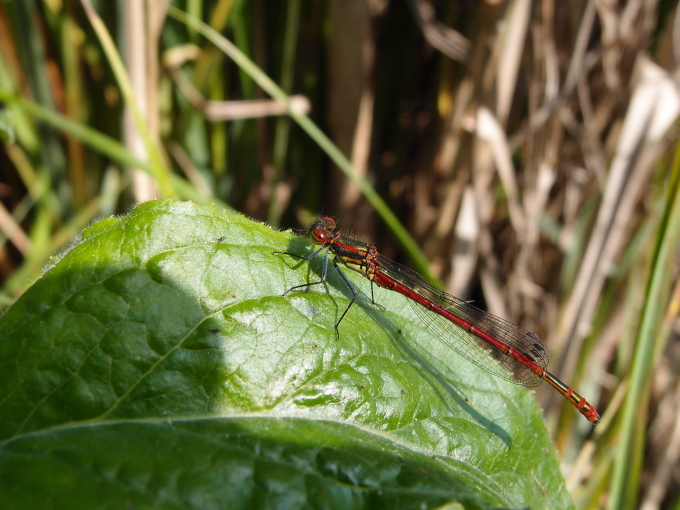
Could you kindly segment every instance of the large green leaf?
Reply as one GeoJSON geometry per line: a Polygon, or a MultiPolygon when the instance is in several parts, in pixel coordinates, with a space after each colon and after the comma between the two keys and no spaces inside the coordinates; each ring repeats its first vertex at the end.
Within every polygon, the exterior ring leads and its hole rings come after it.
{"type": "Polygon", "coordinates": [[[532,393],[483,372],[427,334],[401,295],[376,288],[377,307],[370,303],[370,283],[357,274],[348,275],[363,295],[343,320],[338,339],[333,326],[348,303],[349,291],[332,269],[327,283],[307,292],[283,293],[290,287],[319,279],[321,259],[309,264],[273,251],[312,252],[311,241],[252,222],[239,214],[169,200],[142,204],[125,217],[105,219],[91,226],[0,319],[0,500],[5,508],[240,508],[341,508],[380,507],[425,508],[455,502],[462,508],[568,508],[572,505],[532,393]]]}

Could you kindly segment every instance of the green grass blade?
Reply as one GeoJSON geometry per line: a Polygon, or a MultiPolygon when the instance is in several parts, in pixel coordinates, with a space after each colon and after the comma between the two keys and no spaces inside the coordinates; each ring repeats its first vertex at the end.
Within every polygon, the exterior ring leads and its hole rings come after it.
{"type": "Polygon", "coordinates": [[[83,5],[94,30],[98,37],[113,71],[126,104],[130,109],[137,129],[142,139],[150,161],[148,167],[159,188],[162,195],[167,197],[175,195],[171,180],[169,176],[170,172],[166,167],[159,151],[151,136],[148,125],[142,115],[132,91],[132,87],[127,72],[114,43],[104,23],[88,1],[84,0],[83,5]]]}
{"type": "Polygon", "coordinates": [[[647,406],[651,389],[650,378],[663,345],[667,342],[669,336],[660,334],[663,330],[663,318],[670,291],[671,280],[669,276],[672,272],[680,238],[680,147],[679,145],[667,192],[663,217],[660,223],[653,255],[649,284],[647,290],[640,328],[633,359],[629,389],[624,402],[621,419],[621,430],[613,474],[608,508],[613,509],[634,508],[638,497],[642,455],[644,447],[644,432],[647,426],[647,406]]]}

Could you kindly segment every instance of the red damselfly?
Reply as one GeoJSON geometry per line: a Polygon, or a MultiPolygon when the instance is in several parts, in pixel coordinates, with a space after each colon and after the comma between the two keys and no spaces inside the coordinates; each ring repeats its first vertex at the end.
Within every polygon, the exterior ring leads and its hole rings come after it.
{"type": "Polygon", "coordinates": [[[415,312],[434,335],[472,362],[494,375],[514,383],[530,387],[538,386],[544,379],[585,416],[591,423],[598,423],[600,416],[593,406],[583,397],[546,370],[549,360],[548,355],[540,340],[535,334],[501,318],[482,310],[439,289],[416,272],[398,263],[380,255],[375,246],[343,235],[336,231],[336,221],[329,217],[319,217],[309,227],[306,234],[321,247],[307,256],[286,252],[278,252],[308,261],[323,253],[323,267],[320,281],[299,285],[291,288],[287,292],[325,283],[327,275],[329,252],[334,255],[333,264],[352,294],[352,299],[336,324],[336,332],[339,325],[357,298],[357,291],[338,265],[339,261],[346,267],[361,274],[380,287],[395,291],[407,297],[415,312]]]}

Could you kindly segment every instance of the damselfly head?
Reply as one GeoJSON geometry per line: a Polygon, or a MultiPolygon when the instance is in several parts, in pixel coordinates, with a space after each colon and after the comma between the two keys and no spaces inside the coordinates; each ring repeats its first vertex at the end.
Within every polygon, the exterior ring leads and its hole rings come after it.
{"type": "Polygon", "coordinates": [[[314,220],[310,226],[309,230],[311,231],[314,229],[321,229],[327,231],[333,231],[336,227],[336,223],[335,219],[329,216],[319,216],[314,220]]]}
{"type": "Polygon", "coordinates": [[[319,244],[325,244],[329,239],[333,237],[332,234],[336,227],[336,222],[332,217],[326,216],[320,216],[313,221],[309,227],[308,232],[309,237],[315,242],[319,244]]]}

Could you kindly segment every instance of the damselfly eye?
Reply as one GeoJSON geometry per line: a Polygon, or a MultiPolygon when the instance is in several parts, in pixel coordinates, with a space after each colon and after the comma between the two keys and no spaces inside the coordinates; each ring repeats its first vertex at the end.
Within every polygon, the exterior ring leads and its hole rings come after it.
{"type": "Polygon", "coordinates": [[[311,236],[312,240],[318,244],[325,244],[327,240],[326,232],[323,230],[318,228],[313,230],[312,229],[311,236]]]}
{"type": "Polygon", "coordinates": [[[327,216],[321,218],[321,220],[329,230],[334,230],[336,226],[336,224],[335,220],[331,217],[327,216]]]}

